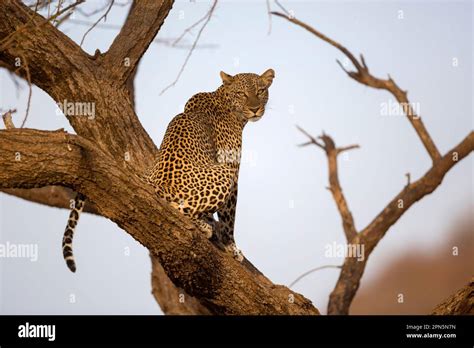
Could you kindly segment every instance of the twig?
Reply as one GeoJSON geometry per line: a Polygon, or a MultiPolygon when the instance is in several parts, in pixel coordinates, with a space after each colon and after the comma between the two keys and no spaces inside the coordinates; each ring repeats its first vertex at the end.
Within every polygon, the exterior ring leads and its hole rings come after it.
{"type": "Polygon", "coordinates": [[[354,149],[356,149],[360,148],[360,145],[356,144],[354,145],[350,145],[345,147],[339,148],[337,148],[337,154],[341,154],[340,153],[354,149]]]}
{"type": "Polygon", "coordinates": [[[105,13],[95,22],[93,24],[84,34],[81,40],[80,45],[82,48],[82,45],[86,37],[96,26],[103,18],[105,22],[107,17],[114,4],[115,0],[110,0],[110,3],[105,13]]]}
{"type": "Polygon", "coordinates": [[[302,147],[313,144],[323,149],[324,149],[324,145],[318,142],[318,140],[312,136],[298,125],[296,125],[296,128],[306,136],[310,139],[308,142],[298,145],[300,147],[302,147]]]}
{"type": "Polygon", "coordinates": [[[74,12],[74,10],[72,9],[59,19],[55,20],[55,24],[54,24],[56,28],[58,28],[64,23],[68,21],[74,12]]]}
{"type": "MultiPolygon", "coordinates": [[[[176,40],[174,39],[160,38],[156,38],[152,41],[157,44],[161,44],[168,47],[179,49],[184,49],[188,50],[192,48],[192,44],[188,44],[184,43],[180,44],[174,44],[172,43],[176,40]]],[[[219,47],[219,45],[217,44],[196,44],[194,48],[195,49],[215,49],[219,47]]]]}
{"type": "Polygon", "coordinates": [[[28,63],[26,59],[23,54],[21,56],[22,62],[24,65],[24,71],[25,69],[28,84],[29,90],[27,102],[27,106],[26,110],[25,115],[21,124],[20,128],[23,128],[27,120],[29,113],[31,104],[32,92],[32,88],[31,77],[29,68],[28,63]]]}
{"type": "MultiPolygon", "coordinates": [[[[87,18],[89,18],[107,9],[108,8],[110,4],[106,3],[105,5],[100,7],[96,8],[90,12],[87,12],[80,8],[77,9],[77,12],[81,14],[83,16],[87,18]]],[[[116,4],[119,5],[120,7],[120,4],[116,4]]]]}
{"type": "Polygon", "coordinates": [[[206,14],[197,21],[183,31],[181,35],[172,42],[171,46],[174,46],[178,44],[187,33],[191,33],[192,29],[193,29],[198,25],[207,19],[212,13],[213,9],[212,5],[211,7],[206,14]]]}
{"type": "MultiPolygon", "coordinates": [[[[173,44],[178,39],[174,38],[156,38],[152,41],[157,44],[161,44],[166,46],[181,49],[185,49],[189,50],[192,46],[192,44],[173,44]]],[[[100,23],[96,25],[96,28],[106,29],[113,30],[119,30],[123,27],[120,25],[104,23],[100,23]]],[[[70,23],[88,26],[92,26],[94,23],[88,21],[77,19],[69,19],[67,23],[70,23]]],[[[220,46],[217,44],[197,44],[195,49],[215,49],[220,46]]]]}
{"type": "Polygon", "coordinates": [[[193,52],[202,33],[205,28],[210,20],[217,4],[218,0],[214,0],[214,2],[212,5],[205,18],[205,20],[196,37],[195,41],[194,41],[192,46],[188,53],[188,54],[183,64],[180,69],[178,74],[174,81],[166,87],[160,92],[160,96],[170,88],[176,85],[186,66],[193,52]]]}
{"type": "Polygon", "coordinates": [[[10,110],[9,110],[5,113],[2,115],[3,121],[5,125],[6,129],[15,129],[15,126],[12,120],[12,114],[16,112],[16,109],[12,109],[10,110]]]}
{"type": "Polygon", "coordinates": [[[323,266],[317,267],[310,270],[302,274],[293,281],[288,287],[291,288],[298,282],[305,277],[312,273],[323,269],[332,268],[336,268],[340,269],[343,267],[339,265],[325,265],[323,266]]]}
{"type": "Polygon", "coordinates": [[[297,125],[297,128],[306,136],[311,140],[303,145],[313,144],[324,150],[327,156],[328,162],[328,166],[329,186],[328,188],[332,195],[342,219],[344,232],[348,242],[351,242],[357,234],[354,219],[348,205],[339,182],[338,173],[337,156],[343,152],[359,148],[359,145],[354,145],[338,148],[335,144],[331,137],[324,133],[316,139],[303,129],[297,125]],[[318,139],[322,141],[322,145],[318,140],[318,139]]]}
{"type": "Polygon", "coordinates": [[[269,24],[267,35],[270,35],[272,30],[272,19],[271,10],[270,1],[268,0],[266,0],[267,11],[268,17],[268,26],[269,24]]]}
{"type": "Polygon", "coordinates": [[[282,5],[280,3],[278,0],[275,0],[275,4],[279,7],[280,7],[280,8],[285,14],[289,16],[290,14],[288,10],[282,5]]]}
{"type": "Polygon", "coordinates": [[[406,178],[407,178],[407,182],[406,187],[408,188],[411,182],[411,175],[409,172],[405,174],[406,178]]]}
{"type": "MultiPolygon", "coordinates": [[[[4,50],[7,45],[11,43],[12,39],[17,35],[24,31],[34,20],[32,19],[32,20],[27,22],[21,26],[15,31],[10,34],[1,41],[0,42],[0,51],[4,50]]],[[[64,13],[84,2],[86,0],[76,0],[75,2],[61,10],[58,10],[57,13],[49,17],[44,19],[43,21],[38,24],[38,26],[41,26],[51,21],[52,21],[64,13]]]]}
{"type": "Polygon", "coordinates": [[[293,17],[280,5],[279,6],[283,9],[285,13],[272,11],[271,14],[285,19],[305,29],[324,41],[341,51],[352,63],[357,71],[347,71],[338,59],[337,62],[348,76],[362,84],[378,89],[384,89],[391,93],[401,105],[406,115],[431,158],[434,163],[441,158],[441,155],[419,116],[414,111],[407,97],[407,92],[400,89],[391,77],[389,76],[387,80],[380,79],[370,74],[363,55],[360,55],[360,63],[357,59],[350,51],[339,43],[331,39],[307,24],[293,17]]]}

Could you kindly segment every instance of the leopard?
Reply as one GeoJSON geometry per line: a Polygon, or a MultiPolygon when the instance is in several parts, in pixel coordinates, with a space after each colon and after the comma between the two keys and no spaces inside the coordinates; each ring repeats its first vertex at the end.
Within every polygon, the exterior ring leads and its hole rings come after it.
{"type": "MultiPolygon", "coordinates": [[[[276,74],[272,68],[260,74],[250,73],[238,73],[233,76],[221,71],[220,76],[222,83],[215,91],[197,93],[186,102],[183,112],[175,116],[169,123],[155,160],[143,176],[146,183],[153,187],[157,195],[190,219],[205,236],[239,262],[244,260],[243,252],[237,248],[234,237],[234,231],[237,202],[239,172],[242,155],[242,137],[244,128],[248,122],[256,122],[263,117],[269,96],[269,89],[276,74]]],[[[72,253],[72,237],[83,202],[84,196],[78,195],[75,202],[77,206],[71,213],[63,240],[63,249],[64,257],[70,270],[75,271],[75,265],[72,253]]]]}

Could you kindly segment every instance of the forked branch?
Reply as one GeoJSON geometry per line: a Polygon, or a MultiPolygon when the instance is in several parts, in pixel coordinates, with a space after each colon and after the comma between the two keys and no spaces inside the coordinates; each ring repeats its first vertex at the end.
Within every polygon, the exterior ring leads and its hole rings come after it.
{"type": "Polygon", "coordinates": [[[133,2],[127,19],[120,32],[114,40],[110,48],[105,55],[104,62],[104,67],[118,83],[124,84],[137,67],[139,61],[159,31],[173,5],[173,1],[169,0],[142,0],[133,2]]]}
{"type": "Polygon", "coordinates": [[[337,60],[342,69],[353,79],[364,85],[378,89],[382,89],[391,93],[400,104],[404,112],[417,134],[431,158],[434,163],[440,159],[441,155],[421,119],[420,115],[417,115],[407,97],[407,92],[401,89],[389,75],[387,80],[375,77],[371,74],[362,54],[360,56],[360,61],[344,46],[328,37],[311,26],[301,21],[294,17],[284,13],[272,11],[272,14],[276,16],[281,17],[305,29],[317,37],[333,46],[343,53],[352,63],[357,71],[349,71],[337,60]]]}
{"type": "Polygon", "coordinates": [[[360,61],[345,47],[293,16],[276,1],[285,13],[277,12],[271,12],[272,14],[283,18],[305,29],[324,41],[340,50],[355,65],[356,71],[347,71],[338,60],[339,64],[349,76],[360,83],[374,88],[387,90],[394,96],[401,105],[408,119],[414,128],[432,160],[433,165],[421,178],[412,183],[408,174],[408,182],[397,196],[391,200],[383,210],[376,216],[372,222],[359,233],[356,232],[353,219],[348,208],[339,183],[337,172],[337,155],[341,152],[358,147],[354,145],[338,149],[331,138],[324,134],[317,139],[308,134],[304,129],[299,128],[310,140],[302,145],[313,144],[325,150],[328,159],[330,188],[342,217],[346,239],[352,244],[360,244],[365,246],[365,257],[362,259],[347,257],[344,263],[335,288],[331,294],[328,306],[328,314],[348,314],[350,305],[358,289],[368,258],[380,240],[384,237],[386,233],[413,204],[434,191],[441,183],[444,177],[450,169],[474,150],[474,134],[472,130],[459,144],[442,156],[435,145],[419,116],[414,111],[407,98],[407,93],[399,88],[391,77],[386,80],[377,78],[370,74],[364,56],[360,55],[360,61]]]}
{"type": "Polygon", "coordinates": [[[324,133],[317,139],[312,136],[304,130],[297,126],[298,129],[311,140],[301,146],[305,146],[311,144],[315,145],[324,150],[327,156],[328,160],[329,190],[333,196],[335,202],[342,219],[344,232],[348,243],[350,243],[356,235],[357,233],[354,220],[344,195],[339,181],[338,172],[337,157],[340,153],[354,149],[359,148],[359,145],[351,145],[346,147],[338,148],[335,144],[331,137],[324,133]]]}

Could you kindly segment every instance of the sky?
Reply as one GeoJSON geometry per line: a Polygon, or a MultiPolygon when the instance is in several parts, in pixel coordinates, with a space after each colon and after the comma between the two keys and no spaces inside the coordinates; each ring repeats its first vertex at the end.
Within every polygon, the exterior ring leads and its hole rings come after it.
{"type": "MultiPolygon", "coordinates": [[[[275,283],[288,285],[303,272],[318,266],[342,264],[342,258],[324,255],[329,245],[345,243],[340,217],[328,189],[327,162],[324,153],[317,146],[297,147],[307,140],[294,126],[298,125],[316,136],[326,131],[340,146],[359,144],[360,148],[341,156],[339,163],[340,180],[358,230],[363,229],[406,184],[406,172],[415,180],[429,169],[431,160],[407,119],[393,108],[394,98],[387,92],[368,88],[348,78],[338,65],[336,59],[350,67],[342,53],[303,30],[280,18],[271,17],[271,33],[265,1],[220,1],[200,40],[201,47],[195,50],[176,85],[160,95],[161,91],[175,79],[189,51],[153,42],[142,59],[135,82],[137,115],[155,143],[160,144],[167,125],[191,96],[199,92],[215,90],[221,83],[219,73],[262,72],[273,67],[275,75],[266,112],[262,120],[247,125],[244,131],[235,232],[236,242],[247,258],[275,283]]],[[[456,145],[473,129],[473,27],[473,4],[469,1],[280,1],[297,17],[344,45],[355,54],[363,53],[370,70],[375,76],[383,78],[390,74],[420,112],[424,123],[442,154],[456,145]]],[[[73,275],[62,260],[61,241],[69,211],[42,206],[0,193],[0,243],[29,244],[38,246],[37,261],[26,258],[0,258],[0,314],[157,314],[162,312],[151,295],[150,276],[151,267],[147,250],[109,220],[85,214],[81,217],[73,242],[78,271],[73,275]]],[[[421,253],[443,245],[448,254],[452,250],[447,233],[458,220],[473,213],[473,155],[452,168],[437,191],[416,204],[392,227],[370,257],[362,283],[375,279],[389,262],[403,252],[421,253]]],[[[208,11],[210,1],[177,1],[156,38],[165,40],[175,38],[208,11]]],[[[63,116],[57,113],[54,101],[40,89],[34,87],[31,108],[26,127],[49,130],[61,128],[74,132],[63,116]]],[[[325,314],[328,298],[338,278],[337,269],[325,269],[303,279],[293,289],[310,299],[325,314]]],[[[105,53],[127,15],[127,6],[115,6],[107,17],[108,28],[97,27],[87,37],[82,47],[91,54],[98,48],[105,53]]],[[[28,90],[25,84],[18,92],[8,74],[3,69],[0,73],[0,109],[18,108],[14,120],[18,125],[25,113],[28,90]]],[[[65,25],[60,29],[78,43],[88,27],[74,22],[65,25]]],[[[87,2],[82,8],[88,12],[106,3],[100,0],[87,2]]],[[[184,44],[191,45],[197,33],[185,36],[184,44]]],[[[77,14],[73,19],[93,22],[98,16],[85,18],[77,14]]]]}

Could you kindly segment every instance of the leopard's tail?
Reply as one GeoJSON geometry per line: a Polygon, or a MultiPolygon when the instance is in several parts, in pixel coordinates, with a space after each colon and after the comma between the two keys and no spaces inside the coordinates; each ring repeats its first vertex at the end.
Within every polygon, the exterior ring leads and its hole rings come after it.
{"type": "Polygon", "coordinates": [[[73,254],[72,248],[72,244],[74,232],[76,226],[85,203],[86,197],[80,193],[77,193],[74,201],[74,205],[71,210],[66,228],[64,234],[63,238],[62,243],[63,256],[66,262],[67,266],[72,272],[76,272],[76,267],[73,254]]]}

